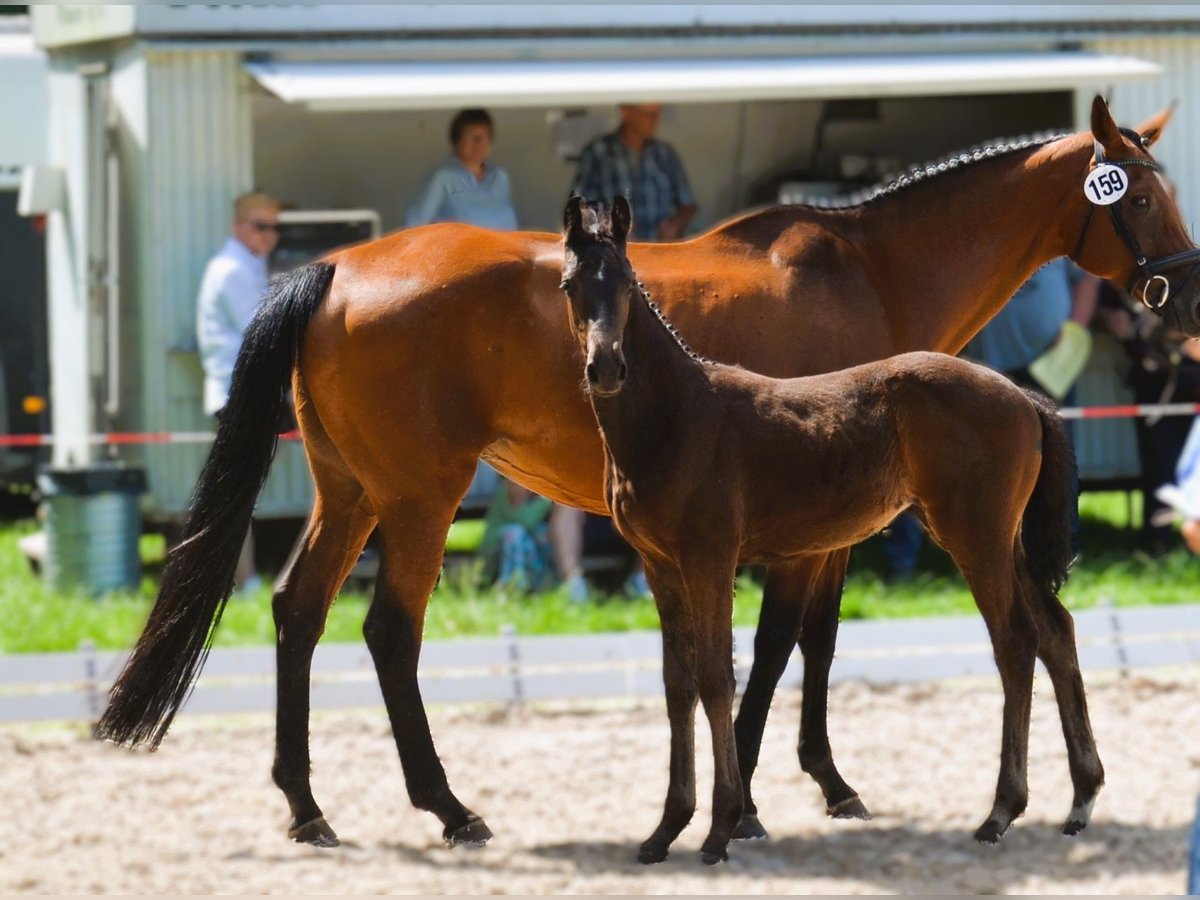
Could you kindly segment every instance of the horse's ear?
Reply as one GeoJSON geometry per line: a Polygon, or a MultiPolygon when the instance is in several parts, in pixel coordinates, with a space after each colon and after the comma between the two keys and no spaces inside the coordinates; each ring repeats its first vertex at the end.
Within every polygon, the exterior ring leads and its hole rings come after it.
{"type": "Polygon", "coordinates": [[[569,199],[564,210],[563,223],[564,232],[568,238],[579,233],[582,227],[582,213],[581,209],[582,197],[574,193],[569,199]]]}
{"type": "Polygon", "coordinates": [[[1178,103],[1177,99],[1169,106],[1162,110],[1139,125],[1136,130],[1141,135],[1144,147],[1150,147],[1159,139],[1163,130],[1171,118],[1178,103]]]}
{"type": "Polygon", "coordinates": [[[613,200],[613,205],[611,217],[613,236],[617,243],[624,244],[632,224],[632,212],[627,198],[621,194],[617,194],[613,200]]]}
{"type": "Polygon", "coordinates": [[[1107,104],[1101,95],[1096,95],[1093,101],[1091,115],[1091,131],[1095,140],[1103,149],[1106,155],[1113,156],[1119,155],[1123,150],[1125,143],[1117,125],[1111,117],[1107,104]]]}

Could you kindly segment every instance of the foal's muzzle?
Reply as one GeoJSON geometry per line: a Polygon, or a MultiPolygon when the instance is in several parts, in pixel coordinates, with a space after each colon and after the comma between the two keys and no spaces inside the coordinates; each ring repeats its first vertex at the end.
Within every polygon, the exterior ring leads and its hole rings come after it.
{"type": "Polygon", "coordinates": [[[586,365],[585,372],[589,388],[592,393],[600,397],[614,396],[620,392],[627,378],[628,370],[623,354],[618,343],[614,343],[611,349],[603,351],[593,351],[586,365]]]}

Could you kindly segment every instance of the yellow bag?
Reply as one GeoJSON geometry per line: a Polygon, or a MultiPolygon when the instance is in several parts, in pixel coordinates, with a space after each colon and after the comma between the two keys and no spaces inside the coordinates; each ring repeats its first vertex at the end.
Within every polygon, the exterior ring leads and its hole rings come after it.
{"type": "Polygon", "coordinates": [[[1077,323],[1069,320],[1064,322],[1058,339],[1053,346],[1027,367],[1030,374],[1054,399],[1061,401],[1081,374],[1087,363],[1091,351],[1092,339],[1090,331],[1077,323]]]}

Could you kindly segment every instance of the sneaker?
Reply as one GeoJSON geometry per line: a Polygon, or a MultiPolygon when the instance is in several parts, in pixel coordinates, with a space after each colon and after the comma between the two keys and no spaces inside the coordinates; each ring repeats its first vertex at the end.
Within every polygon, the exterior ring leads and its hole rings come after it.
{"type": "Polygon", "coordinates": [[[639,568],[636,572],[629,576],[624,585],[624,593],[634,599],[652,596],[652,592],[648,583],[644,570],[639,568]]]}
{"type": "Polygon", "coordinates": [[[586,579],[580,574],[576,574],[566,579],[563,583],[563,589],[565,590],[568,600],[572,603],[583,603],[587,601],[589,596],[589,589],[586,579]]]}

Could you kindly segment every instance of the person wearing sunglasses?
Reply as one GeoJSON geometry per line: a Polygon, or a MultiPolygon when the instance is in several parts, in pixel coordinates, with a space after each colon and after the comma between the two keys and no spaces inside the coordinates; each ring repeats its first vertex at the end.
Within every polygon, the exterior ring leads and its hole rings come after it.
{"type": "MultiPolygon", "coordinates": [[[[250,192],[238,196],[233,203],[232,233],[205,268],[197,300],[197,339],[204,374],[203,407],[206,414],[219,418],[228,398],[233,368],[243,339],[243,334],[263,297],[268,284],[268,259],[279,241],[279,202],[265,192],[250,192]]],[[[252,537],[248,532],[235,578],[239,591],[253,591],[263,584],[254,569],[252,537]]]]}

